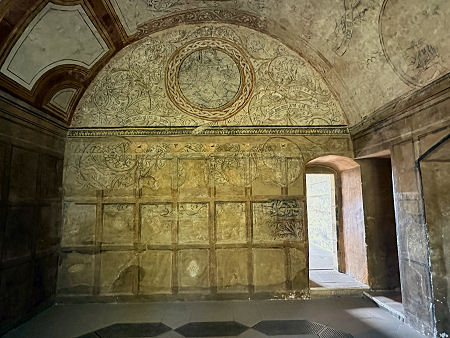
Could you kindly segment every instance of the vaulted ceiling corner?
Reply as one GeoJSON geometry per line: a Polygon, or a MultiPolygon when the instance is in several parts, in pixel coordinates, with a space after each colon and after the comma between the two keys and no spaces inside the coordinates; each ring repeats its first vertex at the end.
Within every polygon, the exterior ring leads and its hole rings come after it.
{"type": "Polygon", "coordinates": [[[93,80],[115,54],[130,44],[161,32],[185,25],[222,24],[242,26],[267,35],[293,50],[321,76],[343,111],[348,125],[355,125],[392,100],[421,88],[448,73],[450,68],[450,32],[448,25],[450,2],[439,0],[422,1],[418,0],[299,1],[295,0],[276,1],[250,0],[138,0],[132,1],[102,0],[2,0],[0,4],[0,87],[69,124],[77,104],[93,80]],[[69,87],[73,95],[69,100],[69,87]]]}

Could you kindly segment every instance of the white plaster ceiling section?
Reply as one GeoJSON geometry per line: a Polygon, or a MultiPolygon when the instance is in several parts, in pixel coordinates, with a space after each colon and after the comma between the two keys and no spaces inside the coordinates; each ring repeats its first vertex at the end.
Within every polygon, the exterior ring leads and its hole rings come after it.
{"type": "Polygon", "coordinates": [[[65,6],[48,3],[29,24],[13,47],[1,68],[1,72],[30,91],[43,74],[50,69],[62,64],[73,64],[90,69],[109,49],[107,45],[81,5],[65,6]]]}
{"type": "Polygon", "coordinates": [[[66,113],[68,112],[70,105],[70,104],[77,92],[77,89],[73,88],[65,88],[55,93],[53,97],[51,98],[50,103],[52,105],[66,113]]]}

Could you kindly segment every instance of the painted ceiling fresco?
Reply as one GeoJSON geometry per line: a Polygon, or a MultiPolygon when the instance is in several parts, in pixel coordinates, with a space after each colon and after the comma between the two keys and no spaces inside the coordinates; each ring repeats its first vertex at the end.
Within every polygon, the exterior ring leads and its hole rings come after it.
{"type": "MultiPolygon", "coordinates": [[[[200,25],[214,23],[235,25],[237,31],[243,26],[270,36],[288,46],[318,72],[339,103],[351,127],[390,101],[426,85],[448,73],[450,66],[448,18],[450,14],[450,2],[445,0],[350,0],[328,1],[286,0],[282,1],[254,0],[82,0],[74,1],[50,0],[18,1],[0,1],[0,86],[8,92],[19,97],[69,124],[79,101],[100,70],[106,66],[113,55],[130,44],[171,28],[188,24],[200,25]]],[[[251,98],[241,95],[246,83],[234,84],[229,76],[237,78],[233,64],[226,56],[214,52],[224,65],[233,65],[227,72],[228,77],[226,90],[231,100],[220,99],[206,104],[191,99],[196,88],[184,88],[183,96],[207,110],[226,105],[234,99],[241,100],[236,107],[242,109],[242,102],[251,106],[251,98]]],[[[186,68],[209,66],[187,60],[181,69],[181,91],[186,68]]],[[[187,113],[190,104],[182,111],[195,120],[199,111],[187,113]]],[[[236,118],[243,112],[233,115],[232,103],[227,114],[236,118]]],[[[209,117],[210,122],[219,119],[209,117]]]]}

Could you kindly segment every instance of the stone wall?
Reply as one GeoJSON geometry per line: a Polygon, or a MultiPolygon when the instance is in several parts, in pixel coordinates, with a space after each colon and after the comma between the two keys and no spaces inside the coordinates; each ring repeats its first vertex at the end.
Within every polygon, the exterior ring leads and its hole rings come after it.
{"type": "Polygon", "coordinates": [[[62,183],[64,140],[64,131],[51,121],[46,121],[35,115],[39,113],[30,108],[18,105],[14,99],[2,93],[0,100],[0,231],[0,334],[29,316],[39,308],[50,303],[55,292],[58,257],[58,247],[60,239],[62,183]]]}
{"type": "Polygon", "coordinates": [[[429,249],[433,250],[433,243],[428,241],[428,233],[423,205],[422,191],[417,162],[420,156],[449,133],[450,119],[448,112],[450,108],[450,77],[447,75],[420,91],[398,100],[378,111],[373,115],[371,127],[366,126],[367,121],[351,129],[353,143],[356,157],[372,155],[387,151],[391,153],[395,213],[397,233],[402,296],[407,322],[414,327],[427,334],[432,334],[435,326],[435,318],[440,316],[435,310],[431,279],[431,271],[429,249]]]}
{"type": "Polygon", "coordinates": [[[64,179],[64,219],[58,287],[60,299],[99,298],[136,299],[236,298],[247,297],[308,297],[308,258],[305,207],[305,165],[310,159],[329,153],[351,156],[351,147],[348,135],[298,136],[283,137],[266,135],[254,136],[132,136],[82,136],[78,133],[69,137],[66,149],[64,179]]]}
{"type": "Polygon", "coordinates": [[[450,185],[450,147],[449,134],[441,141],[440,141],[421,157],[420,162],[421,181],[422,183],[425,213],[430,244],[430,255],[433,289],[434,301],[436,316],[436,324],[438,334],[450,334],[450,289],[449,285],[450,269],[450,242],[449,238],[450,230],[450,185]]]}

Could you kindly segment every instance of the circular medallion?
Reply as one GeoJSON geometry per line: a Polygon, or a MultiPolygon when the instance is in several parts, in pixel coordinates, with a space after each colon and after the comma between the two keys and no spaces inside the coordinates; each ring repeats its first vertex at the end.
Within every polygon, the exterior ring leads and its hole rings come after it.
{"type": "Polygon", "coordinates": [[[181,64],[178,73],[178,82],[181,92],[188,101],[200,108],[217,109],[225,105],[233,100],[239,92],[241,77],[239,68],[233,59],[227,54],[218,49],[210,48],[197,50],[186,57],[181,64]]]}
{"type": "Polygon", "coordinates": [[[200,38],[192,41],[176,50],[169,60],[166,70],[166,91],[171,101],[182,111],[192,116],[209,121],[218,121],[227,119],[234,115],[243,108],[250,98],[253,89],[254,77],[254,72],[250,62],[241,49],[232,42],[217,38],[200,38]]]}

